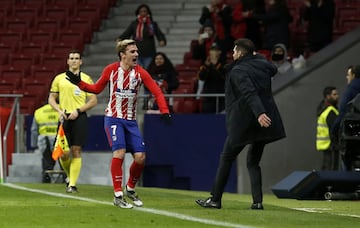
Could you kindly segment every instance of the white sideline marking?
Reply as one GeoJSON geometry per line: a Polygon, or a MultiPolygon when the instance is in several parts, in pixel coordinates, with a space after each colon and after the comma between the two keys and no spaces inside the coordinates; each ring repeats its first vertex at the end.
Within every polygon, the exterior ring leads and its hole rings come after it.
{"type": "MultiPolygon", "coordinates": [[[[182,214],[166,211],[155,209],[150,208],[134,207],[133,210],[137,210],[158,215],[162,215],[179,219],[196,222],[212,225],[227,227],[242,228],[251,228],[251,226],[248,226],[231,223],[212,220],[199,218],[182,214]]],[[[39,193],[52,196],[66,198],[74,199],[83,201],[113,206],[112,202],[101,201],[88,198],[82,197],[66,194],[56,193],[44,191],[43,190],[33,189],[9,183],[4,183],[3,185],[11,188],[32,192],[39,193]]]]}
{"type": "Polygon", "coordinates": [[[326,213],[334,215],[343,216],[351,217],[360,218],[360,215],[345,214],[339,213],[334,213],[328,212],[332,210],[333,209],[328,208],[292,208],[292,209],[300,211],[303,211],[311,213],[326,213]]]}

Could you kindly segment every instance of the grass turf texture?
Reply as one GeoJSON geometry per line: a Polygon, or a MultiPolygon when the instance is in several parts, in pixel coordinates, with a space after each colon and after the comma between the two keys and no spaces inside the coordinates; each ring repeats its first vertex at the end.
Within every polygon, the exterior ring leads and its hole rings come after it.
{"type": "Polygon", "coordinates": [[[16,184],[23,187],[59,194],[60,195],[49,195],[16,189],[0,185],[0,227],[115,227],[217,227],[224,226],[235,227],[236,223],[240,227],[348,227],[360,227],[360,201],[317,201],[285,199],[279,199],[270,194],[264,196],[264,211],[250,210],[251,195],[225,193],[222,201],[223,209],[207,209],[201,208],[194,203],[195,199],[208,197],[208,192],[188,191],[154,188],[137,188],[137,192],[144,202],[144,206],[141,210],[133,209],[121,209],[112,205],[113,194],[111,186],[85,185],[79,185],[79,194],[66,194],[64,184],[16,184]],[[208,224],[157,214],[158,211],[180,214],[206,220],[216,221],[221,224],[208,224]],[[318,211],[313,213],[296,210],[293,208],[308,208],[318,211]],[[94,201],[84,201],[73,198],[62,198],[65,196],[86,198],[94,201]],[[153,209],[151,213],[144,210],[153,209]]]}

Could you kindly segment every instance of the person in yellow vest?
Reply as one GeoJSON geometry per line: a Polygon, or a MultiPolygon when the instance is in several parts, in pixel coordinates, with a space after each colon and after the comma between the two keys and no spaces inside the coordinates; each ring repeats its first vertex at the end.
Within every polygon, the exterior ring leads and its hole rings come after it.
{"type": "Polygon", "coordinates": [[[317,109],[317,125],[316,148],[317,150],[323,153],[323,160],[321,170],[337,170],[339,161],[339,152],[336,148],[336,144],[332,139],[330,132],[330,130],[336,119],[339,113],[337,108],[338,100],[339,96],[336,87],[329,86],[324,88],[323,93],[323,99],[319,105],[317,109]]]}
{"type": "Polygon", "coordinates": [[[36,148],[42,155],[42,176],[43,174],[42,181],[44,183],[50,183],[51,179],[49,175],[44,172],[48,170],[53,170],[56,162],[52,158],[52,153],[57,132],[59,117],[59,113],[48,104],[46,104],[41,107],[35,110],[34,115],[31,127],[31,147],[36,148]]]}
{"type": "MultiPolygon", "coordinates": [[[[66,193],[77,193],[78,191],[76,184],[80,175],[82,160],[81,151],[87,140],[88,128],[88,117],[86,112],[97,104],[97,98],[95,94],[86,92],[82,90],[77,86],[69,82],[66,78],[66,72],[63,72],[55,76],[51,84],[48,102],[60,115],[60,120],[63,121],[63,128],[70,148],[70,152],[62,155],[59,160],[62,167],[68,178],[69,182],[66,182],[66,193]],[[59,98],[59,103],[55,101],[59,98]]],[[[92,78],[87,74],[81,71],[82,59],[81,52],[74,49],[69,51],[67,58],[68,69],[67,71],[77,75],[81,75],[82,80],[88,83],[92,84],[93,82],[92,78]]]]}

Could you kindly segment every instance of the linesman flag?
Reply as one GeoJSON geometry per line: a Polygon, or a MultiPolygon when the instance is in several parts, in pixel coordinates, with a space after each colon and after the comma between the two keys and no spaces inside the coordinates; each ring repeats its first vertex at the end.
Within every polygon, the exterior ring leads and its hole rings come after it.
{"type": "Polygon", "coordinates": [[[63,123],[61,123],[58,129],[58,133],[57,134],[53,152],[52,151],[52,156],[53,160],[58,160],[59,158],[62,154],[66,154],[70,152],[70,150],[68,142],[64,132],[63,125],[63,123]]]}

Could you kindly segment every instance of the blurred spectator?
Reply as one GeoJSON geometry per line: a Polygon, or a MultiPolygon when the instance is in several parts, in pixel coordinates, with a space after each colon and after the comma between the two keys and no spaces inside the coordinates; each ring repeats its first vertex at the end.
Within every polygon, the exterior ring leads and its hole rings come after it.
{"type": "Polygon", "coordinates": [[[272,63],[276,66],[278,70],[277,74],[281,74],[280,75],[285,73],[292,68],[292,65],[288,60],[287,50],[284,44],[279,43],[274,45],[271,54],[271,59],[272,63]]]}
{"type": "MultiPolygon", "coordinates": [[[[247,17],[246,20],[247,27],[246,32],[246,38],[252,40],[256,47],[256,49],[262,49],[262,34],[261,27],[263,27],[259,24],[258,20],[252,17],[247,17]]],[[[244,9],[244,11],[249,11],[253,13],[254,14],[261,15],[265,14],[265,1],[263,0],[242,0],[244,9]]]]}
{"type": "Polygon", "coordinates": [[[339,96],[336,87],[330,86],[324,88],[323,93],[323,99],[320,103],[317,109],[317,125],[316,148],[317,150],[323,153],[323,160],[321,170],[337,170],[339,161],[339,151],[334,144],[338,144],[331,139],[330,130],[333,124],[339,113],[337,108],[338,98],[339,96]]]}
{"type": "Polygon", "coordinates": [[[216,34],[215,34],[213,25],[211,21],[207,20],[204,24],[202,28],[199,32],[199,36],[197,42],[193,45],[192,50],[192,57],[195,59],[199,59],[204,63],[207,59],[209,55],[210,48],[214,45],[218,46],[221,50],[222,51],[221,60],[224,61],[226,60],[226,49],[221,49],[220,42],[216,34]]]}
{"type": "MultiPolygon", "coordinates": [[[[154,57],[149,66],[147,70],[151,76],[157,83],[162,90],[163,94],[171,94],[172,91],[178,88],[179,84],[178,78],[177,77],[177,73],[172,63],[169,59],[165,54],[161,52],[157,52],[154,57]]],[[[152,106],[148,105],[149,109],[153,109],[157,111],[158,107],[156,103],[152,98],[153,104],[152,106]]],[[[173,102],[173,98],[169,98],[168,100],[169,106],[170,111],[172,111],[173,102]]]]}
{"type": "Polygon", "coordinates": [[[164,33],[160,29],[157,23],[153,20],[151,11],[148,5],[142,4],[136,9],[135,14],[137,18],[133,21],[130,24],[127,28],[118,38],[121,40],[126,39],[130,39],[130,38],[134,39],[139,50],[139,54],[138,62],[142,67],[146,69],[149,65],[152,59],[156,52],[155,35],[161,47],[166,46],[166,39],[164,33]]]}
{"type": "Polygon", "coordinates": [[[52,153],[54,146],[55,140],[57,133],[58,124],[59,118],[59,113],[48,104],[46,104],[41,107],[35,110],[34,115],[33,121],[31,127],[31,146],[37,149],[42,155],[42,183],[51,183],[51,177],[45,172],[48,170],[53,170],[56,162],[52,158],[52,153]]]}
{"type": "Polygon", "coordinates": [[[233,41],[231,35],[232,13],[232,8],[228,5],[224,3],[224,0],[210,0],[210,5],[207,5],[202,8],[202,12],[199,21],[200,24],[204,26],[209,19],[212,23],[214,28],[214,30],[218,40],[218,44],[221,50],[224,51],[224,56],[226,56],[226,53],[232,49],[233,41]]]}
{"type": "Polygon", "coordinates": [[[233,6],[232,12],[232,16],[231,35],[234,40],[236,40],[241,38],[245,38],[246,34],[246,28],[247,30],[246,22],[246,18],[250,17],[253,14],[251,13],[253,12],[249,11],[244,12],[244,7],[242,1],[243,0],[236,0],[233,6]]]}
{"type": "Polygon", "coordinates": [[[270,50],[274,47],[275,44],[280,43],[284,44],[289,49],[290,38],[289,23],[291,23],[293,19],[290,13],[285,0],[267,0],[269,6],[267,12],[264,14],[255,14],[252,16],[264,25],[265,32],[264,43],[264,48],[270,50]]]}
{"type": "Polygon", "coordinates": [[[360,65],[356,65],[358,66],[349,66],[347,70],[346,78],[347,82],[347,87],[342,96],[339,107],[339,115],[336,120],[332,127],[331,131],[334,136],[334,137],[338,138],[339,132],[340,123],[342,120],[347,110],[347,106],[348,102],[352,100],[359,92],[360,94],[360,65]]]}
{"type": "MultiPolygon", "coordinates": [[[[198,73],[198,77],[199,81],[198,82],[197,99],[200,99],[200,93],[207,94],[224,94],[225,90],[225,72],[224,63],[220,60],[221,50],[217,46],[213,46],[210,50],[209,56],[205,62],[200,68],[198,73]]],[[[201,112],[206,113],[216,113],[221,112],[224,108],[224,97],[202,97],[202,108],[201,112]]]]}
{"type": "Polygon", "coordinates": [[[307,44],[310,52],[316,52],[323,48],[332,42],[333,25],[334,21],[335,11],[335,4],[333,0],[304,0],[304,4],[305,6],[304,10],[303,15],[304,20],[308,21],[307,36],[307,44]]]}

